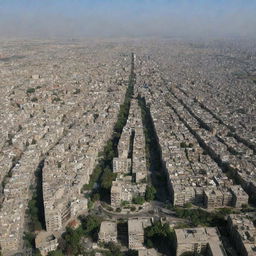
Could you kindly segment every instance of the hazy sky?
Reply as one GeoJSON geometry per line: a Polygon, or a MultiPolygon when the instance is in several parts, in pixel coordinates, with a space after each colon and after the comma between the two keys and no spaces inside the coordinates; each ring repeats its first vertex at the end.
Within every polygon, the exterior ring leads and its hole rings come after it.
{"type": "Polygon", "coordinates": [[[85,36],[173,36],[190,36],[192,35],[204,37],[213,36],[256,36],[256,0],[156,0],[68,0],[0,0],[0,38],[20,36],[24,37],[53,37],[64,36],[68,37],[85,36]]]}

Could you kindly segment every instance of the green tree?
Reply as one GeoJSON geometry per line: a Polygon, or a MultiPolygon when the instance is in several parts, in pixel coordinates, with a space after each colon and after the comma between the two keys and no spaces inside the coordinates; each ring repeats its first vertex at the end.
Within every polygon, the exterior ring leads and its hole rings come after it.
{"type": "Polygon", "coordinates": [[[203,256],[203,255],[196,252],[184,252],[184,254],[183,252],[181,256],[203,256]]]}
{"type": "Polygon", "coordinates": [[[131,249],[127,251],[126,256],[138,256],[138,251],[134,250],[131,250],[131,249]]]}
{"type": "Polygon", "coordinates": [[[116,212],[121,212],[123,210],[120,208],[116,208],[116,212]]]}
{"type": "Polygon", "coordinates": [[[41,254],[39,249],[36,249],[33,255],[36,256],[42,256],[42,254],[41,254]]]}
{"type": "Polygon", "coordinates": [[[223,214],[223,211],[212,212],[208,212],[198,208],[199,209],[188,209],[176,208],[175,211],[178,217],[190,220],[191,224],[195,227],[199,225],[202,226],[223,226],[226,224],[225,217],[226,212],[225,209],[223,214]]]}
{"type": "Polygon", "coordinates": [[[27,94],[34,93],[35,92],[35,88],[28,88],[26,92],[27,94]]]}
{"type": "Polygon", "coordinates": [[[36,97],[34,97],[30,100],[33,102],[38,102],[38,98],[36,97]]]}
{"type": "Polygon", "coordinates": [[[169,252],[174,249],[173,248],[173,231],[172,233],[169,226],[167,223],[163,224],[160,221],[156,222],[151,226],[146,228],[144,233],[145,235],[145,245],[151,248],[152,247],[158,248],[160,252],[169,252]]]}
{"type": "Polygon", "coordinates": [[[184,208],[191,208],[193,206],[192,203],[189,202],[184,204],[184,208]]]}
{"type": "Polygon", "coordinates": [[[41,230],[42,228],[42,226],[39,220],[38,215],[39,217],[39,212],[36,196],[36,194],[34,194],[32,198],[29,202],[28,204],[28,208],[29,214],[32,220],[33,225],[33,229],[36,230],[41,230]]]}
{"type": "Polygon", "coordinates": [[[83,235],[83,231],[81,227],[77,228],[78,229],[73,229],[67,226],[66,231],[63,236],[65,242],[66,248],[65,246],[65,251],[68,255],[71,252],[75,255],[81,252],[81,247],[80,242],[81,238],[83,235]]]}
{"type": "Polygon", "coordinates": [[[82,223],[82,227],[85,235],[92,237],[95,240],[97,240],[97,235],[99,231],[102,220],[101,218],[95,215],[89,215],[85,217],[82,217],[81,219],[82,223]]]}
{"type": "Polygon", "coordinates": [[[186,148],[187,146],[186,142],[181,142],[180,145],[181,148],[186,148]]]}
{"type": "Polygon", "coordinates": [[[137,197],[134,197],[132,201],[133,201],[134,204],[139,204],[140,205],[144,204],[145,200],[144,198],[140,196],[135,196],[137,197]]]}
{"type": "Polygon", "coordinates": [[[145,200],[149,202],[150,201],[154,200],[155,198],[156,193],[156,189],[152,186],[147,185],[145,195],[145,200]]]}
{"type": "Polygon", "coordinates": [[[61,250],[55,250],[57,251],[52,251],[48,253],[48,256],[64,256],[64,255],[61,250]]]}
{"type": "Polygon", "coordinates": [[[91,197],[91,201],[94,202],[100,200],[100,194],[98,193],[93,193],[91,197]]]}
{"type": "Polygon", "coordinates": [[[33,248],[35,247],[35,235],[33,233],[29,232],[24,232],[23,237],[24,242],[26,247],[33,248]]]}
{"type": "Polygon", "coordinates": [[[108,167],[104,169],[103,175],[102,175],[100,180],[101,186],[104,189],[108,190],[110,189],[112,185],[112,181],[116,178],[116,174],[112,172],[110,168],[108,167]]]}
{"type": "Polygon", "coordinates": [[[122,252],[121,253],[121,248],[118,244],[111,242],[108,243],[104,246],[109,249],[110,253],[106,253],[106,256],[124,256],[122,252]]]}

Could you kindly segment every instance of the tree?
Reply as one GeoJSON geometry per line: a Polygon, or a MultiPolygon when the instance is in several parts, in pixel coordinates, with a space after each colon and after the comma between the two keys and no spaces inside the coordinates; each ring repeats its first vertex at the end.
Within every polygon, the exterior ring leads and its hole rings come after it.
{"type": "Polygon", "coordinates": [[[172,250],[174,249],[170,246],[174,246],[173,245],[172,241],[174,240],[173,237],[173,231],[172,233],[169,226],[167,223],[163,224],[159,221],[157,222],[156,222],[151,226],[146,228],[144,233],[145,235],[145,245],[151,248],[152,247],[158,248],[160,252],[166,252],[172,250]]]}
{"type": "Polygon", "coordinates": [[[185,252],[180,255],[182,256],[201,256],[203,255],[196,252],[185,252]]]}
{"type": "Polygon", "coordinates": [[[186,142],[181,142],[180,145],[181,148],[186,148],[187,146],[186,142]]]}
{"type": "Polygon", "coordinates": [[[113,148],[113,142],[110,140],[109,140],[104,148],[103,154],[104,158],[104,161],[112,162],[112,160],[115,155],[113,148]]]}
{"type": "Polygon", "coordinates": [[[42,256],[42,255],[39,249],[36,249],[33,255],[36,256],[42,256]]]}
{"type": "Polygon", "coordinates": [[[136,207],[135,206],[131,206],[130,208],[132,212],[136,210],[136,207]]]}
{"type": "Polygon", "coordinates": [[[106,168],[105,168],[100,180],[101,186],[104,189],[108,190],[110,189],[112,185],[112,181],[116,178],[116,174],[112,172],[110,168],[108,167],[106,168]]]}
{"type": "Polygon", "coordinates": [[[89,215],[84,218],[81,218],[82,223],[82,227],[85,235],[91,236],[94,240],[97,240],[97,235],[99,231],[102,220],[101,218],[95,215],[89,215]]]}
{"type": "Polygon", "coordinates": [[[189,202],[184,204],[184,208],[191,208],[193,206],[192,203],[189,202]]]}
{"type": "Polygon", "coordinates": [[[118,207],[117,209],[116,207],[116,212],[121,212],[122,210],[122,209],[118,207]]]}
{"type": "Polygon", "coordinates": [[[145,242],[145,246],[148,248],[153,248],[154,246],[152,241],[151,238],[147,238],[145,242]]]}
{"type": "Polygon", "coordinates": [[[23,237],[24,242],[26,247],[33,248],[35,247],[35,235],[33,233],[29,232],[24,232],[23,237]]]}
{"type": "Polygon", "coordinates": [[[193,226],[195,227],[199,225],[204,226],[224,226],[226,223],[225,218],[226,210],[222,211],[216,212],[208,212],[201,209],[188,209],[176,208],[175,211],[178,217],[181,218],[189,219],[193,226]]]}
{"type": "Polygon", "coordinates": [[[138,252],[135,250],[131,250],[131,249],[127,251],[126,256],[138,256],[138,252]]]}
{"type": "Polygon", "coordinates": [[[39,215],[38,203],[37,200],[36,195],[35,193],[30,201],[29,200],[28,206],[29,210],[29,214],[32,220],[33,225],[33,229],[36,230],[41,230],[42,228],[42,226],[40,222],[38,217],[39,215]]]}
{"type": "Polygon", "coordinates": [[[38,102],[38,98],[36,97],[34,97],[30,100],[33,102],[38,102]]]}
{"type": "Polygon", "coordinates": [[[35,92],[35,88],[28,88],[26,92],[27,94],[34,93],[35,92]]]}
{"type": "Polygon", "coordinates": [[[81,249],[80,242],[81,238],[83,235],[83,231],[81,227],[77,228],[78,229],[73,229],[67,226],[66,231],[63,236],[63,237],[65,241],[66,249],[65,247],[65,252],[68,254],[70,254],[71,251],[73,256],[73,254],[75,255],[79,253],[80,253],[81,249]]]}
{"type": "Polygon", "coordinates": [[[152,186],[147,185],[145,195],[145,200],[149,202],[150,201],[154,200],[156,192],[156,189],[152,186]]]}
{"type": "Polygon", "coordinates": [[[121,249],[119,245],[115,243],[111,242],[108,243],[104,246],[110,250],[110,254],[108,253],[105,255],[109,256],[107,255],[112,256],[123,256],[123,252],[122,254],[120,250],[121,250],[121,249]]]}
{"type": "Polygon", "coordinates": [[[91,201],[94,202],[100,200],[100,194],[98,193],[93,193],[91,197],[91,201]]]}
{"type": "Polygon", "coordinates": [[[122,201],[121,204],[121,206],[126,206],[130,204],[130,202],[128,201],[122,201]]]}
{"type": "Polygon", "coordinates": [[[180,255],[182,256],[194,256],[194,253],[192,252],[185,252],[180,255]]]}
{"type": "Polygon", "coordinates": [[[64,256],[64,255],[61,250],[55,250],[57,251],[53,251],[49,252],[47,256],[64,256]]]}
{"type": "Polygon", "coordinates": [[[140,205],[144,204],[145,201],[143,197],[139,196],[135,196],[137,197],[134,197],[132,201],[133,201],[134,204],[139,204],[140,205]]]}
{"type": "Polygon", "coordinates": [[[247,209],[249,207],[248,204],[243,204],[241,205],[243,209],[247,209]]]}

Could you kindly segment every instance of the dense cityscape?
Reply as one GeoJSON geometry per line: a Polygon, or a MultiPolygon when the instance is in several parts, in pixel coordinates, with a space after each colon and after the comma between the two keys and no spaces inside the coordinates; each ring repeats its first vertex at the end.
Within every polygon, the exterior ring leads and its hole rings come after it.
{"type": "Polygon", "coordinates": [[[1,120],[0,147],[0,255],[6,256],[17,255],[57,256],[66,255],[126,256],[190,255],[221,256],[256,256],[256,56],[256,43],[252,40],[203,40],[161,39],[73,39],[69,40],[0,40],[0,88],[1,92],[0,111],[1,120]]]}

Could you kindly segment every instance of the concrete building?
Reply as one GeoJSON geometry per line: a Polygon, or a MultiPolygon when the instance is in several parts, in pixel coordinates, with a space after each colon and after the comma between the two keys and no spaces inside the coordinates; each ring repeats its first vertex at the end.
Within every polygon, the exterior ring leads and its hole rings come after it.
{"type": "Polygon", "coordinates": [[[157,256],[160,254],[153,248],[149,249],[139,249],[138,252],[138,256],[157,256]]]}
{"type": "Polygon", "coordinates": [[[40,231],[38,235],[36,236],[35,243],[36,248],[40,250],[41,255],[44,256],[48,255],[49,252],[52,251],[56,250],[58,246],[58,241],[57,239],[52,233],[44,231],[40,231]]]}
{"type": "Polygon", "coordinates": [[[179,256],[186,252],[201,253],[203,253],[209,256],[226,256],[226,253],[224,248],[220,240],[220,236],[218,231],[217,228],[191,228],[187,229],[175,229],[176,241],[176,255],[179,256]]]}
{"type": "Polygon", "coordinates": [[[223,206],[223,192],[216,188],[213,189],[210,189],[204,190],[204,204],[206,207],[207,208],[217,208],[223,206]]]}
{"type": "Polygon", "coordinates": [[[252,256],[256,255],[256,229],[254,226],[253,222],[244,215],[241,215],[233,214],[228,216],[228,226],[230,234],[230,236],[233,242],[234,246],[241,255],[246,256],[252,256]]]}
{"type": "Polygon", "coordinates": [[[118,173],[129,174],[131,171],[131,159],[129,158],[114,158],[113,161],[113,171],[114,173],[118,173]]]}
{"type": "Polygon", "coordinates": [[[235,185],[237,186],[232,186],[231,188],[231,192],[233,196],[232,202],[232,206],[235,207],[241,208],[243,204],[244,205],[247,205],[248,203],[249,198],[248,194],[244,191],[240,185],[235,185]]]}
{"type": "Polygon", "coordinates": [[[136,219],[129,219],[128,222],[128,245],[129,249],[137,250],[141,249],[145,249],[143,244],[144,242],[144,229],[152,224],[150,219],[148,218],[146,219],[140,218],[136,219]]]}
{"type": "Polygon", "coordinates": [[[117,241],[117,223],[115,222],[107,221],[103,221],[101,224],[99,234],[98,233],[99,241],[102,242],[106,242],[104,243],[112,242],[116,243],[117,241]]]}
{"type": "Polygon", "coordinates": [[[147,184],[146,183],[142,184],[135,184],[131,183],[131,181],[124,180],[120,179],[122,180],[117,180],[113,182],[112,181],[111,194],[111,204],[112,206],[117,207],[121,205],[122,201],[126,201],[131,202],[134,196],[141,196],[143,197],[145,193],[147,184]]]}
{"type": "Polygon", "coordinates": [[[124,128],[119,141],[118,146],[118,158],[113,158],[113,172],[117,173],[117,177],[116,181],[112,182],[111,193],[111,205],[115,207],[119,207],[123,201],[131,202],[134,196],[144,196],[146,190],[147,174],[146,158],[145,145],[145,140],[142,121],[141,112],[140,108],[136,99],[132,99],[131,102],[129,114],[127,122],[124,128]]]}

